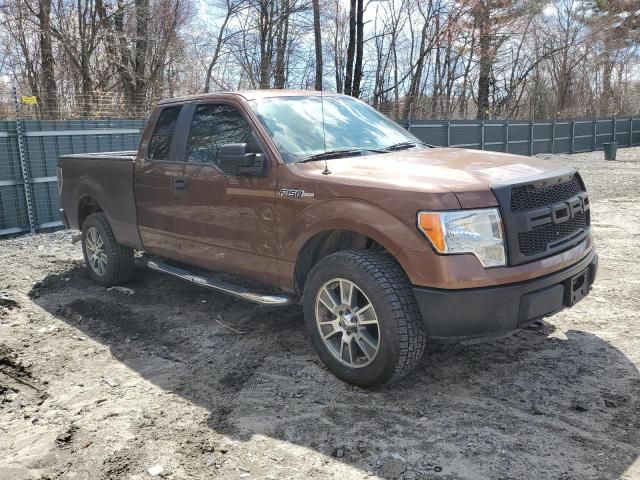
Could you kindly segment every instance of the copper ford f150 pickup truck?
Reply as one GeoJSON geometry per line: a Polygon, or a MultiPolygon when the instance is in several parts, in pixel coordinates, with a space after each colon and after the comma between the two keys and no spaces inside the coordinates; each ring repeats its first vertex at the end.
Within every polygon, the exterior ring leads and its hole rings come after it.
{"type": "Polygon", "coordinates": [[[105,287],[127,281],[133,273],[134,250],[149,252],[148,267],[254,302],[275,306],[301,302],[310,339],[320,357],[337,377],[360,386],[371,386],[400,378],[417,365],[429,341],[471,342],[501,337],[572,305],[587,295],[596,275],[597,259],[590,231],[590,205],[583,181],[577,171],[509,153],[430,147],[358,99],[340,95],[314,92],[269,90],[198,95],[160,102],[146,125],[138,151],[61,156],[58,171],[63,220],[69,228],[82,230],[82,247],[90,277],[105,287]]]}

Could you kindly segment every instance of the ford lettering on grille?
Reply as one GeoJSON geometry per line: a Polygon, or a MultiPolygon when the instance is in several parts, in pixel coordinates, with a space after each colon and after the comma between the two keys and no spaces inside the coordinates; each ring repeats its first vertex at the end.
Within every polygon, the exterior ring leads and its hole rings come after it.
{"type": "Polygon", "coordinates": [[[526,230],[530,231],[537,227],[549,224],[559,224],[567,221],[573,218],[577,215],[586,213],[590,208],[588,196],[586,192],[582,192],[567,200],[544,208],[537,209],[532,211],[526,212],[526,230]]]}

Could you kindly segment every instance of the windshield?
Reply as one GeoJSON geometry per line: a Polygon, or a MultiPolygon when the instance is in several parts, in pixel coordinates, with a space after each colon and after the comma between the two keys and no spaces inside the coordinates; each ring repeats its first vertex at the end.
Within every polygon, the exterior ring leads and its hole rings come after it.
{"type": "Polygon", "coordinates": [[[322,98],[324,106],[320,96],[298,96],[296,97],[274,97],[249,101],[250,105],[274,141],[286,162],[292,163],[326,151],[345,150],[380,150],[403,142],[422,143],[400,126],[361,101],[345,96],[327,96],[322,98]],[[323,139],[322,117],[324,109],[325,132],[323,139]]]}

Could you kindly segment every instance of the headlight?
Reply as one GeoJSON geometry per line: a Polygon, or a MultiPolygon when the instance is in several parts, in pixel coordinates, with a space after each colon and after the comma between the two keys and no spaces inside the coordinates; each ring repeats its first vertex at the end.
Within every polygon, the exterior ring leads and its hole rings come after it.
{"type": "Polygon", "coordinates": [[[493,208],[489,209],[449,211],[443,212],[418,212],[418,227],[425,235],[438,253],[445,254],[473,253],[484,267],[504,266],[506,262],[502,224],[498,209],[493,208]]]}

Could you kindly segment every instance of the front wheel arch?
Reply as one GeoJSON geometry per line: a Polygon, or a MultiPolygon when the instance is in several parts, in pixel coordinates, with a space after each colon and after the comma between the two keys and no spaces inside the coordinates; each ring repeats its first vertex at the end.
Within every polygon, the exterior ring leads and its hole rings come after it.
{"type": "Polygon", "coordinates": [[[351,230],[324,230],[309,238],[303,246],[298,255],[294,271],[294,278],[296,290],[302,293],[305,285],[307,276],[314,266],[323,258],[331,254],[341,251],[353,249],[363,249],[381,251],[386,251],[385,248],[372,238],[364,234],[351,230]]]}

